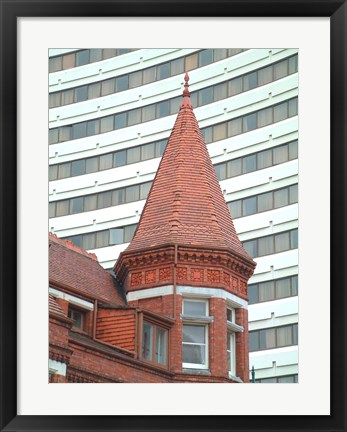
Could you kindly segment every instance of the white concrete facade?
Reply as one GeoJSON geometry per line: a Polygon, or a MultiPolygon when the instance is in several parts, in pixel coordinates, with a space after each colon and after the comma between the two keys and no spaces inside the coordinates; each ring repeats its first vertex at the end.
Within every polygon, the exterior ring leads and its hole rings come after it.
{"type": "MultiPolygon", "coordinates": [[[[54,128],[91,120],[164,101],[182,95],[183,73],[117,93],[49,109],[49,127],[54,128]]],[[[99,134],[49,145],[49,165],[55,165],[107,154],[168,138],[177,114],[172,115],[99,134]]],[[[200,51],[192,49],[141,49],[123,55],[50,74],[49,89],[51,93],[97,82],[155,66],[200,51]]],[[[194,109],[200,128],[211,126],[270,107],[298,96],[298,73],[294,72],[266,84],[198,107],[194,109]]],[[[113,190],[153,180],[160,161],[159,157],[96,172],[49,181],[49,202],[55,202],[113,190]]],[[[208,149],[214,165],[280,146],[298,140],[298,116],[294,115],[287,118],[250,131],[208,143],[208,149]]],[[[191,93],[267,67],[297,54],[296,49],[249,49],[240,53],[189,71],[191,93]]],[[[49,222],[49,229],[59,237],[69,237],[102,231],[137,224],[146,200],[143,199],[114,206],[51,218],[49,222]]],[[[298,159],[294,159],[220,181],[226,202],[242,200],[298,184],[298,159]]],[[[298,203],[293,203],[268,210],[233,219],[241,241],[246,241],[298,229],[298,203]]],[[[286,297],[249,305],[249,332],[298,323],[298,296],[286,297]]],[[[298,374],[298,345],[281,347],[250,352],[250,367],[254,366],[257,380],[298,374]]],[[[258,265],[249,284],[260,283],[298,275],[298,248],[291,249],[254,258],[258,265]]],[[[128,243],[123,243],[89,249],[96,254],[101,264],[108,269],[112,268],[120,252],[125,249],[128,243]]],[[[57,56],[74,50],[53,50],[50,56],[57,56]]]]}

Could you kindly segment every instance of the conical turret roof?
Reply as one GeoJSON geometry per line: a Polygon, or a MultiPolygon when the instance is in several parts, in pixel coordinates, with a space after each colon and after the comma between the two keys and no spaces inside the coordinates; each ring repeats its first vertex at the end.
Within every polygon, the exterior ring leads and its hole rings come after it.
{"type": "Polygon", "coordinates": [[[134,251],[150,247],[172,243],[184,245],[227,248],[250,261],[252,261],[242,245],[237,235],[205,143],[192,107],[188,85],[189,77],[186,73],[183,98],[178,115],[168,142],[133,239],[126,251],[134,251]]]}

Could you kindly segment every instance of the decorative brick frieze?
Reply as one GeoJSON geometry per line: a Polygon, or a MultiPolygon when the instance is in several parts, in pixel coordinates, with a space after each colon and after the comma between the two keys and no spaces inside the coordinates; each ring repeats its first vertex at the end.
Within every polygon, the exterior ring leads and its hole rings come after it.
{"type": "Polygon", "coordinates": [[[207,281],[210,283],[214,283],[219,284],[220,282],[220,271],[218,270],[209,270],[208,268],[207,273],[207,281]]]}
{"type": "Polygon", "coordinates": [[[177,281],[186,281],[188,279],[187,272],[187,268],[179,267],[177,269],[177,281]]]}
{"type": "Polygon", "coordinates": [[[131,275],[131,287],[135,287],[141,285],[142,281],[142,272],[137,272],[132,274],[131,275]]]}
{"type": "Polygon", "coordinates": [[[159,282],[167,282],[171,280],[172,278],[172,268],[162,268],[160,269],[159,270],[159,282]]]}
{"type": "Polygon", "coordinates": [[[156,271],[154,270],[149,270],[145,272],[145,283],[148,284],[152,284],[156,282],[156,271]]]}
{"type": "Polygon", "coordinates": [[[203,282],[204,278],[204,270],[200,268],[191,268],[190,273],[190,277],[191,281],[196,282],[203,282]]]}

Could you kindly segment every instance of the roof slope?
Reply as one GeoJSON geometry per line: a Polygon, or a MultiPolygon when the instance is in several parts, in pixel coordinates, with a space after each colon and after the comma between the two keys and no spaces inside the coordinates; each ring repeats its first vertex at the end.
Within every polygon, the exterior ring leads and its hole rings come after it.
{"type": "Polygon", "coordinates": [[[81,292],[81,295],[85,295],[105,301],[114,305],[125,305],[125,301],[121,293],[117,288],[115,280],[108,271],[105,270],[98,262],[94,254],[90,254],[81,248],[77,248],[74,244],[69,241],[59,239],[54,235],[50,233],[49,238],[50,247],[49,250],[49,280],[66,285],[81,292]]]}
{"type": "Polygon", "coordinates": [[[126,251],[130,251],[171,243],[215,247],[225,247],[247,259],[251,260],[241,243],[237,235],[205,143],[192,108],[188,86],[188,75],[186,73],[182,104],[155,178],[133,239],[126,251]]]}
{"type": "Polygon", "coordinates": [[[49,294],[49,313],[56,314],[54,315],[60,316],[64,318],[67,318],[67,316],[64,312],[60,305],[58,304],[53,296],[54,295],[49,294]]]}

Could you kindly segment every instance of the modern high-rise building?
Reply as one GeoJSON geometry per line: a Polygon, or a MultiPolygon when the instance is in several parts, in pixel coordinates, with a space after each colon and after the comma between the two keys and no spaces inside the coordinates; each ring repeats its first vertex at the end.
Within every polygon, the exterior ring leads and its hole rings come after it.
{"type": "Polygon", "coordinates": [[[296,49],[241,49],[54,49],[50,50],[49,105],[49,201],[50,211],[49,230],[59,237],[69,239],[79,246],[96,254],[103,267],[112,271],[119,255],[127,246],[134,233],[181,103],[185,71],[189,71],[191,100],[237,232],[244,247],[258,265],[249,283],[249,366],[254,366],[256,382],[296,382],[298,378],[298,111],[298,54],[296,49]]]}

